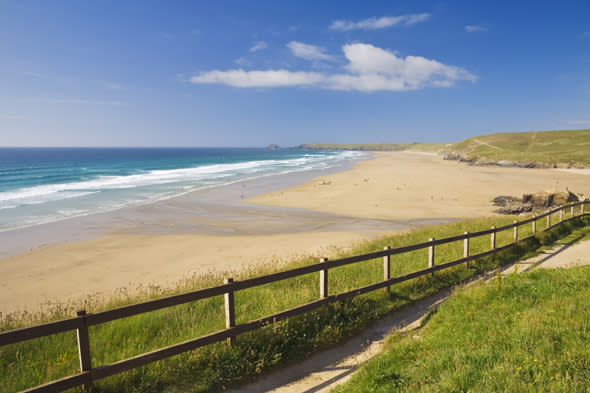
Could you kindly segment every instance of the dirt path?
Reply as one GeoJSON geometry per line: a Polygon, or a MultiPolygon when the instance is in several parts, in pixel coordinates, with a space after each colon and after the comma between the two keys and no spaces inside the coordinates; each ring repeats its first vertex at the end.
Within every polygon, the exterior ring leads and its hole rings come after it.
{"type": "MultiPolygon", "coordinates": [[[[261,392],[280,393],[315,393],[328,392],[336,386],[345,382],[352,376],[359,366],[379,353],[383,345],[386,335],[392,332],[412,330],[419,326],[422,318],[432,309],[438,306],[450,296],[452,289],[446,289],[437,294],[424,299],[399,311],[387,318],[379,321],[364,331],[361,335],[350,340],[341,346],[317,354],[302,362],[279,370],[243,387],[228,391],[232,393],[257,393],[261,392]]],[[[534,257],[503,269],[502,274],[509,274],[513,272],[516,266],[518,272],[525,272],[535,268],[565,268],[584,265],[590,265],[590,239],[574,245],[571,244],[579,239],[575,239],[572,243],[557,246],[534,257]]],[[[493,279],[495,272],[489,272],[483,279],[493,279]]]]}

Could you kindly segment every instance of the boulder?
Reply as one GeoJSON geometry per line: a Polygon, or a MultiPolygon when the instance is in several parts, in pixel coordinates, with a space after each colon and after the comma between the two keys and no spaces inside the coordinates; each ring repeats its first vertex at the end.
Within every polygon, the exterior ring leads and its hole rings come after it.
{"type": "Polygon", "coordinates": [[[520,198],[514,196],[500,195],[502,196],[495,197],[492,201],[495,206],[506,206],[510,204],[516,203],[520,203],[521,202],[520,198]]]}
{"type": "Polygon", "coordinates": [[[552,192],[542,191],[537,193],[529,194],[524,194],[522,198],[522,203],[531,203],[534,209],[543,208],[547,208],[552,206],[561,205],[570,202],[574,202],[579,201],[579,198],[573,193],[569,191],[560,191],[552,192]]]}
{"type": "Polygon", "coordinates": [[[515,214],[519,214],[527,212],[532,212],[533,208],[532,204],[528,203],[520,203],[516,204],[513,204],[504,206],[499,209],[498,208],[495,212],[499,214],[509,214],[507,215],[515,214]]]}

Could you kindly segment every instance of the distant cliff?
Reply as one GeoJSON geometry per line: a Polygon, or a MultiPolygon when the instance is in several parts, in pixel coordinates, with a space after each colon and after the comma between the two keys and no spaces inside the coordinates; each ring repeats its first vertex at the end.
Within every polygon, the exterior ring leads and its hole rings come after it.
{"type": "Polygon", "coordinates": [[[292,147],[295,149],[320,150],[343,150],[366,151],[412,151],[437,152],[444,148],[447,144],[443,143],[410,143],[406,144],[384,143],[360,144],[331,144],[315,143],[313,144],[304,144],[292,147]]]}

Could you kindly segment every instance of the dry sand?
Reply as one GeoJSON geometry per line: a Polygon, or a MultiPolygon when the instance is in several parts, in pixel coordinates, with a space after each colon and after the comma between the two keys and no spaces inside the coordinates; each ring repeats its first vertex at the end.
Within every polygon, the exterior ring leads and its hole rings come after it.
{"type": "Polygon", "coordinates": [[[550,170],[468,166],[459,162],[445,161],[433,154],[396,153],[375,153],[376,159],[358,163],[351,170],[319,178],[302,185],[249,199],[250,205],[215,206],[227,217],[202,217],[210,208],[201,206],[200,214],[186,196],[178,200],[143,208],[132,223],[117,221],[117,226],[106,235],[80,241],[50,245],[0,259],[0,312],[5,313],[25,309],[34,310],[47,301],[67,301],[99,292],[108,294],[120,287],[152,283],[165,286],[192,275],[214,271],[237,270],[263,262],[281,263],[298,254],[329,256],[333,250],[374,235],[406,227],[399,224],[401,220],[472,217],[492,215],[490,200],[499,194],[518,195],[527,192],[567,187],[577,192],[590,193],[588,175],[550,170]],[[336,214],[311,217],[308,210],[264,209],[253,204],[261,204],[306,209],[336,214]],[[197,225],[201,231],[175,231],[175,221],[184,225],[197,225]],[[228,235],[204,234],[202,229],[206,219],[207,228],[220,228],[228,235]],[[151,214],[158,214],[165,209],[167,220],[149,220],[151,214]],[[363,222],[366,227],[336,225],[344,221],[363,222]],[[232,212],[239,207],[241,216],[236,220],[232,212]],[[262,214],[268,214],[266,221],[258,221],[262,214]],[[296,231],[291,228],[295,223],[302,228],[296,231]],[[247,222],[244,230],[234,230],[247,222]],[[371,232],[368,222],[375,226],[371,232]]]}
{"type": "Polygon", "coordinates": [[[444,218],[466,218],[492,215],[494,208],[489,201],[496,196],[503,195],[520,196],[524,193],[567,188],[578,193],[590,194],[590,179],[587,175],[558,170],[471,166],[455,161],[447,161],[434,154],[402,152],[387,153],[379,152],[374,160],[360,162],[352,170],[317,179],[303,185],[249,199],[250,203],[299,208],[370,218],[393,219],[444,218]]]}
{"type": "Polygon", "coordinates": [[[223,283],[223,273],[267,263],[282,263],[296,255],[330,256],[335,248],[343,249],[362,236],[347,232],[320,232],[299,234],[292,233],[261,236],[212,236],[189,234],[165,235],[114,234],[90,240],[44,247],[24,254],[0,259],[0,312],[7,313],[22,310],[34,311],[56,302],[80,301],[82,297],[99,294],[107,297],[119,288],[125,287],[133,289],[140,283],[144,285],[154,284],[165,287],[173,286],[177,282],[196,274],[214,273],[220,275],[219,285],[223,283]]]}

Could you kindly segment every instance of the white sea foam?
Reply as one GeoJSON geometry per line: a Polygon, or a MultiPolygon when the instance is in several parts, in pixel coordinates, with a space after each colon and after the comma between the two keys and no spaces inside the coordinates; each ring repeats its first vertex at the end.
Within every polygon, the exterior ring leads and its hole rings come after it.
{"type": "Polygon", "coordinates": [[[268,176],[274,174],[285,174],[329,167],[343,160],[364,158],[368,153],[347,151],[328,156],[324,154],[309,153],[299,157],[287,159],[262,160],[234,163],[204,165],[195,167],[165,170],[159,169],[122,176],[99,176],[90,179],[66,183],[41,185],[8,191],[0,192],[0,208],[4,213],[0,214],[0,231],[13,228],[50,222],[72,217],[113,210],[130,205],[153,202],[185,194],[198,189],[213,187],[242,180],[268,176]]]}

